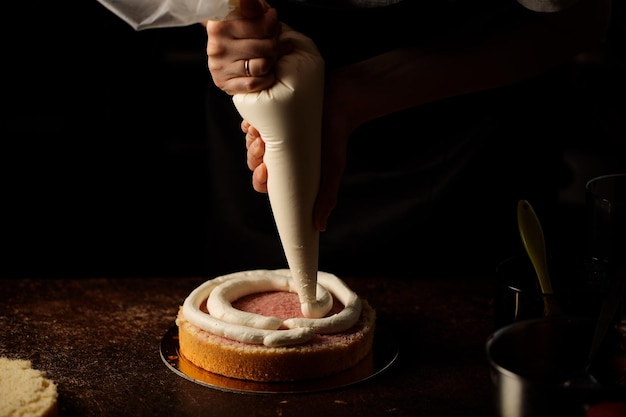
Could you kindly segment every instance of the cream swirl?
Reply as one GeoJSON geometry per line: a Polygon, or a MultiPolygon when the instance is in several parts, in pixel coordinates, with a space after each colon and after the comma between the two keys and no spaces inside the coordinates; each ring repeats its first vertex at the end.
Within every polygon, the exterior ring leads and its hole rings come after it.
{"type": "Polygon", "coordinates": [[[217,335],[250,344],[263,344],[269,346],[283,346],[299,344],[308,341],[316,333],[324,334],[340,332],[348,329],[354,325],[360,316],[362,305],[360,298],[341,280],[333,274],[319,272],[317,287],[319,304],[328,312],[332,306],[332,295],[344,305],[344,309],[335,314],[318,319],[308,318],[293,318],[285,320],[242,311],[232,307],[231,302],[246,295],[266,291],[283,291],[296,292],[297,286],[287,268],[277,270],[259,270],[238,272],[211,279],[193,290],[185,300],[183,306],[183,315],[193,325],[217,335]],[[205,299],[209,314],[204,313],[200,308],[205,299]]]}

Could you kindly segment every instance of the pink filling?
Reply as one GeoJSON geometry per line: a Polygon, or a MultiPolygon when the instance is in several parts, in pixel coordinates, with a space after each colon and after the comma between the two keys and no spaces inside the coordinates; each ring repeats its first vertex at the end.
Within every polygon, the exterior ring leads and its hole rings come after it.
{"type": "MultiPolygon", "coordinates": [[[[278,291],[273,292],[264,292],[247,295],[231,303],[233,307],[243,311],[259,314],[266,316],[273,316],[284,320],[291,318],[303,317],[301,312],[299,299],[297,293],[293,293],[278,291]]],[[[308,344],[315,343],[323,343],[342,340],[352,332],[348,331],[335,334],[316,334],[308,344]]],[[[333,305],[327,316],[335,314],[343,310],[344,306],[334,298],[333,305]]],[[[200,310],[208,314],[206,306],[206,299],[201,304],[200,310]]],[[[228,341],[237,344],[241,342],[228,341]]]]}
{"type": "MultiPolygon", "coordinates": [[[[285,320],[291,318],[302,318],[301,308],[298,295],[295,293],[276,291],[278,292],[266,292],[247,295],[239,299],[232,303],[233,307],[243,311],[254,313],[266,316],[273,316],[285,320]]],[[[332,315],[342,310],[343,306],[335,299],[333,307],[327,315],[332,315]]]]}
{"type": "MultiPolygon", "coordinates": [[[[277,317],[283,320],[291,318],[302,318],[301,308],[298,295],[294,293],[279,291],[274,291],[270,292],[265,292],[250,294],[240,298],[230,304],[235,308],[244,311],[261,315],[277,317]]],[[[338,301],[333,298],[333,306],[326,316],[330,316],[339,312],[345,307],[338,301]]],[[[200,310],[208,314],[206,306],[206,299],[201,303],[200,310]]]]}

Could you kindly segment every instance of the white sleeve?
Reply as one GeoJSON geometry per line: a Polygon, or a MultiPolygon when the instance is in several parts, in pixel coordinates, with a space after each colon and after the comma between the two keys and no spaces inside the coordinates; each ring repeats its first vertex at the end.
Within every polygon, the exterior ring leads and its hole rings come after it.
{"type": "Polygon", "coordinates": [[[557,12],[565,9],[573,4],[578,0],[517,0],[521,5],[530,10],[538,12],[557,12]]]}

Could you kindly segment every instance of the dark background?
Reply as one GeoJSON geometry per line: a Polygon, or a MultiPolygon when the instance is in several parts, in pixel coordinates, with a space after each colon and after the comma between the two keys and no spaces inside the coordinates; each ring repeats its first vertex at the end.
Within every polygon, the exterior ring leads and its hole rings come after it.
{"type": "Polygon", "coordinates": [[[2,247],[1,275],[51,275],[196,274],[201,272],[206,231],[204,215],[209,197],[207,188],[204,113],[207,84],[210,80],[205,59],[206,35],[202,26],[136,31],[94,0],[75,2],[25,1],[2,28],[2,109],[0,117],[0,165],[2,169],[2,216],[0,232],[2,247]]]}
{"type": "MultiPolygon", "coordinates": [[[[2,208],[0,224],[1,253],[0,276],[23,276],[212,275],[211,245],[220,239],[210,236],[210,220],[207,214],[211,204],[229,204],[210,200],[205,109],[208,88],[212,88],[206,64],[204,27],[197,25],[183,28],[151,29],[137,32],[94,0],[59,2],[37,0],[7,7],[0,37],[2,58],[0,128],[0,204],[2,208]]],[[[581,127],[567,140],[562,166],[554,166],[562,175],[563,242],[568,242],[570,216],[580,219],[584,182],[593,175],[624,169],[624,137],[626,50],[623,2],[615,1],[616,11],[607,47],[581,55],[571,66],[571,88],[580,105],[580,113],[573,116],[581,127]]]]}

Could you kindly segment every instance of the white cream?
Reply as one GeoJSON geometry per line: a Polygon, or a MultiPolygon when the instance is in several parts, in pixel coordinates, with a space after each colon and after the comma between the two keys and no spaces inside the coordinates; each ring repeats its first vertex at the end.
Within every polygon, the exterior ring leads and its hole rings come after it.
{"type": "Polygon", "coordinates": [[[328,291],[345,306],[343,310],[328,317],[314,319],[308,318],[293,318],[282,321],[276,317],[267,317],[234,309],[230,303],[243,296],[264,291],[293,291],[295,284],[290,271],[286,269],[277,270],[260,270],[237,272],[209,280],[192,291],[183,303],[183,316],[192,324],[211,333],[234,340],[252,344],[263,344],[269,346],[283,346],[300,344],[309,340],[315,333],[326,334],[340,332],[348,329],[356,323],[361,315],[362,303],[359,297],[341,280],[333,274],[318,272],[318,285],[324,287],[318,291],[325,295],[321,298],[327,309],[333,303],[328,301],[328,291]],[[209,315],[201,311],[201,304],[206,298],[209,315]]]}
{"type": "MultiPolygon", "coordinates": [[[[270,291],[279,291],[298,292],[289,274],[276,274],[272,277],[268,277],[263,273],[249,273],[245,272],[219,285],[213,289],[207,301],[207,309],[212,316],[224,321],[237,323],[256,328],[276,330],[285,324],[277,317],[269,317],[239,310],[232,307],[231,302],[249,294],[270,291]]],[[[324,315],[332,308],[333,302],[332,297],[324,287],[317,283],[317,293],[322,295],[320,299],[320,304],[325,310],[324,315]]],[[[296,327],[308,327],[306,326],[292,326],[296,327]]]]}
{"type": "Polygon", "coordinates": [[[313,208],[319,185],[320,168],[321,128],[324,84],[324,62],[315,44],[304,35],[284,25],[281,38],[290,40],[294,46],[294,50],[277,61],[276,68],[277,82],[269,89],[257,93],[239,94],[232,97],[239,114],[259,131],[265,143],[264,161],[268,171],[268,194],[279,234],[290,270],[295,281],[304,317],[319,318],[326,313],[324,303],[318,298],[323,294],[316,294],[316,287],[319,251],[319,233],[312,225],[313,208]]]}

